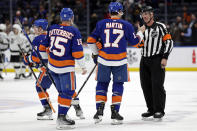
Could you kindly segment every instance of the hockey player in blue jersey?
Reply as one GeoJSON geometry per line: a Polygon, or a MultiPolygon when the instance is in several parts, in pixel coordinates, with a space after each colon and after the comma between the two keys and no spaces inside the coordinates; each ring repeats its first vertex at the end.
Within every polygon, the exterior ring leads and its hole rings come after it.
{"type": "MultiPolygon", "coordinates": [[[[52,120],[52,111],[47,100],[47,97],[49,97],[49,94],[47,93],[47,89],[49,89],[52,83],[48,76],[47,74],[46,76],[46,69],[43,67],[40,68],[40,73],[38,79],[38,80],[36,83],[36,89],[40,100],[42,105],[43,105],[44,109],[43,111],[37,114],[37,119],[40,120],[52,120]],[[41,89],[42,88],[44,89],[44,93],[41,89]],[[41,85],[41,88],[40,87],[41,85]]],[[[40,61],[39,57],[36,55],[39,54],[39,47],[41,42],[46,38],[47,32],[48,23],[46,19],[39,19],[34,22],[34,31],[37,36],[35,38],[32,43],[34,45],[32,45],[37,51],[37,53],[33,50],[31,54],[25,57],[24,62],[25,60],[25,64],[27,64],[31,63],[32,66],[34,62],[36,65],[39,65],[40,61]]],[[[84,118],[83,113],[79,104],[79,99],[77,98],[74,100],[72,100],[73,105],[76,111],[76,115],[82,119],[84,118]]],[[[42,57],[43,61],[46,63],[48,62],[48,58],[46,57],[42,57]]],[[[40,66],[36,66],[38,67],[40,66]]]]}
{"type": "Polygon", "coordinates": [[[48,67],[54,80],[59,94],[58,97],[58,112],[57,125],[57,129],[62,129],[73,128],[73,125],[75,125],[75,121],[67,118],[66,116],[71,104],[73,93],[74,95],[76,87],[75,66],[75,62],[77,62],[82,69],[82,74],[85,74],[87,71],[85,67],[84,57],[82,43],[82,39],[79,30],[72,26],[74,18],[74,16],[73,11],[69,8],[63,8],[61,11],[60,16],[62,23],[59,25],[53,25],[48,29],[48,33],[46,38],[43,42],[39,48],[41,56],[44,57],[48,57],[48,67]],[[48,52],[47,48],[49,48],[48,52]]]}
{"type": "Polygon", "coordinates": [[[107,100],[107,96],[108,88],[111,78],[110,77],[112,73],[113,78],[112,93],[113,91],[112,97],[111,114],[112,124],[122,124],[123,117],[119,113],[120,106],[121,104],[124,87],[123,86],[124,82],[129,81],[129,77],[127,65],[127,41],[131,45],[138,45],[143,38],[143,33],[145,29],[145,26],[139,27],[137,34],[134,33],[133,26],[129,22],[120,19],[123,14],[123,6],[118,2],[111,2],[109,6],[109,11],[111,18],[102,20],[97,22],[95,30],[91,34],[88,38],[87,42],[93,53],[94,61],[97,65],[97,56],[98,58],[98,67],[96,79],[97,79],[96,94],[96,107],[97,111],[93,118],[94,118],[96,124],[102,120],[104,107],[107,100]],[[99,39],[101,42],[102,49],[98,50],[96,43],[99,39]]]}
{"type": "MultiPolygon", "coordinates": [[[[48,76],[46,74],[46,69],[43,67],[40,68],[39,66],[40,60],[37,54],[39,54],[39,49],[38,51],[41,42],[46,38],[48,23],[46,19],[39,19],[35,21],[33,27],[34,25],[34,31],[37,36],[34,39],[32,43],[33,44],[32,46],[36,49],[37,53],[33,50],[30,55],[25,56],[24,58],[24,62],[27,66],[27,64],[33,65],[34,62],[40,70],[40,73],[38,77],[38,81],[36,81],[36,90],[38,94],[38,96],[44,109],[42,112],[38,113],[37,114],[37,119],[40,120],[53,120],[52,115],[52,111],[47,100],[47,97],[49,97],[49,94],[47,93],[47,89],[49,89],[52,83],[48,76]],[[44,90],[44,92],[40,89],[43,88],[44,90]]],[[[47,58],[42,58],[45,63],[48,61],[47,58]]]]}

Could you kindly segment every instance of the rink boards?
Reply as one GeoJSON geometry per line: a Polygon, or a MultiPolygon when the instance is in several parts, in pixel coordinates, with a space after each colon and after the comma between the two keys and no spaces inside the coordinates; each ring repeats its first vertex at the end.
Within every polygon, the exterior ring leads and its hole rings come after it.
{"type": "MultiPolygon", "coordinates": [[[[197,47],[175,47],[171,53],[168,59],[168,62],[166,70],[169,71],[197,71],[197,61],[196,57],[197,53],[197,47]]],[[[131,71],[139,71],[139,66],[141,55],[141,50],[136,48],[127,48],[127,52],[129,69],[131,71]]],[[[84,48],[86,65],[88,69],[91,69],[94,65],[94,64],[91,57],[91,50],[88,48],[84,48]]],[[[11,64],[9,64],[9,51],[7,51],[6,54],[6,61],[5,65],[7,73],[8,72],[14,72],[14,69],[13,69],[11,64]]],[[[76,70],[80,70],[78,65],[76,65],[76,70]]],[[[37,71],[36,68],[35,71],[37,71]]]]}

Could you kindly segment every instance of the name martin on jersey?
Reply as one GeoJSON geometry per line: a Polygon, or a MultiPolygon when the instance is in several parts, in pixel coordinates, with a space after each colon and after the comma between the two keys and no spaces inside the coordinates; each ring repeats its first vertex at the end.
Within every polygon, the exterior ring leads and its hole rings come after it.
{"type": "Polygon", "coordinates": [[[120,23],[119,23],[110,22],[106,23],[106,28],[115,28],[122,29],[123,27],[124,26],[120,23]]]}

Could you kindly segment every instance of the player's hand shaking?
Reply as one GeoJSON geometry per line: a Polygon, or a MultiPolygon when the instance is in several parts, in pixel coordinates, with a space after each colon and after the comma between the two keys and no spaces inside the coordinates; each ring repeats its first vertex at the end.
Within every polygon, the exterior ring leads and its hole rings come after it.
{"type": "Polygon", "coordinates": [[[138,31],[142,31],[140,32],[144,33],[146,29],[144,25],[140,27],[138,24],[138,31]]]}

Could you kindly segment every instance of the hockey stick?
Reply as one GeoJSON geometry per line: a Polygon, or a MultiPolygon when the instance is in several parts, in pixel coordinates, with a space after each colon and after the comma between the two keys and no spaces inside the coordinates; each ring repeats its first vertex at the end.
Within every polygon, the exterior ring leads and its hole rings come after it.
{"type": "MultiPolygon", "coordinates": [[[[41,85],[41,84],[34,72],[31,66],[30,67],[30,63],[28,61],[28,65],[33,75],[37,82],[35,83],[38,83],[38,87],[39,86],[41,90],[44,94],[48,103],[49,103],[49,105],[54,113],[56,112],[52,105],[52,104],[45,92],[41,85]]],[[[20,45],[18,45],[19,48],[24,58],[25,54],[22,49],[20,45]]]]}
{"type": "Polygon", "coordinates": [[[51,80],[55,87],[56,87],[56,85],[51,75],[48,71],[49,70],[45,63],[44,62],[40,55],[36,50],[31,41],[27,33],[26,33],[24,28],[20,21],[19,20],[19,24],[22,28],[22,30],[24,34],[28,40],[31,46],[32,46],[32,50],[33,49],[40,60],[42,65],[46,68],[46,73],[49,77],[50,81],[51,80]]]}
{"type": "Polygon", "coordinates": [[[79,90],[77,94],[74,98],[74,99],[77,98],[81,91],[84,87],[87,82],[94,71],[97,65],[96,63],[95,65],[91,71],[88,76],[79,90]]]}

